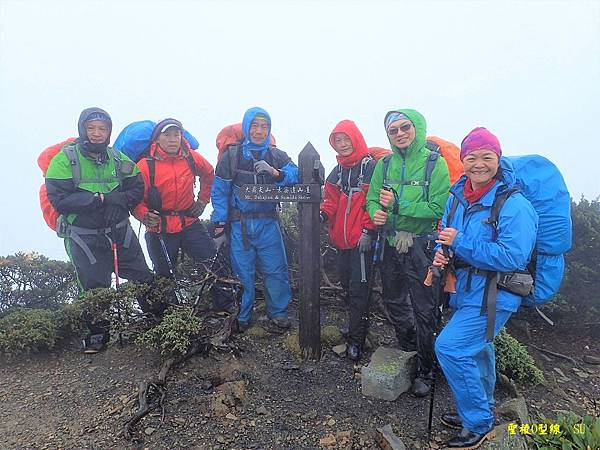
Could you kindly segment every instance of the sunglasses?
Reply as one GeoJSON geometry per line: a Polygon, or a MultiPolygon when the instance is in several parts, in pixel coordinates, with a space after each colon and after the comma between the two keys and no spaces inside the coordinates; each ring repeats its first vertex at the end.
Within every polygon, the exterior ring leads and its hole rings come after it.
{"type": "Polygon", "coordinates": [[[387,133],[392,136],[398,134],[399,131],[403,131],[401,132],[406,133],[412,128],[412,124],[408,123],[407,123],[405,124],[404,124],[399,127],[394,127],[387,129],[387,133]]]}

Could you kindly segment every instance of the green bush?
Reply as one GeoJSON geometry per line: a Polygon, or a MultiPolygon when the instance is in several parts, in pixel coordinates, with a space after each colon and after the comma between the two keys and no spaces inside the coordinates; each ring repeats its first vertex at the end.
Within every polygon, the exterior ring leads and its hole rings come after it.
{"type": "Polygon", "coordinates": [[[0,352],[9,355],[16,355],[22,353],[36,352],[53,348],[56,342],[58,335],[58,326],[55,314],[51,310],[37,309],[18,308],[13,310],[0,319],[0,352]]]}
{"type": "Polygon", "coordinates": [[[201,330],[201,324],[198,318],[192,315],[192,309],[188,307],[183,308],[169,309],[165,315],[161,323],[140,335],[136,340],[136,343],[154,349],[160,349],[163,356],[168,357],[175,357],[184,355],[191,346],[192,342],[197,338],[201,330]]]}
{"type": "Polygon", "coordinates": [[[569,450],[596,450],[600,449],[600,418],[593,418],[590,416],[581,417],[572,413],[566,416],[560,416],[555,420],[548,419],[544,418],[543,423],[547,425],[548,429],[552,426],[559,426],[559,432],[542,434],[536,433],[529,436],[528,447],[533,449],[542,450],[552,450],[556,449],[569,450]]]}
{"type": "Polygon", "coordinates": [[[579,321],[581,317],[585,317],[585,322],[593,322],[600,319],[600,296],[594,294],[600,291],[600,279],[597,272],[600,262],[600,202],[596,200],[591,202],[582,198],[578,204],[572,202],[573,240],[572,250],[566,254],[566,264],[565,277],[558,297],[551,307],[566,320],[573,322],[579,321]]]}
{"type": "Polygon", "coordinates": [[[81,301],[76,303],[65,305],[57,310],[22,308],[13,308],[0,319],[0,353],[13,356],[21,354],[53,349],[58,341],[84,332],[85,324],[82,319],[81,301]]]}
{"type": "Polygon", "coordinates": [[[528,352],[525,346],[521,344],[514,338],[503,328],[494,341],[496,354],[496,366],[497,370],[512,379],[520,383],[527,384],[539,384],[545,381],[541,370],[535,365],[535,361],[528,352]]]}
{"type": "Polygon", "coordinates": [[[38,308],[46,308],[55,309],[78,298],[73,267],[69,262],[51,260],[43,255],[35,253],[18,253],[5,257],[0,257],[0,315],[15,307],[38,308]]]}

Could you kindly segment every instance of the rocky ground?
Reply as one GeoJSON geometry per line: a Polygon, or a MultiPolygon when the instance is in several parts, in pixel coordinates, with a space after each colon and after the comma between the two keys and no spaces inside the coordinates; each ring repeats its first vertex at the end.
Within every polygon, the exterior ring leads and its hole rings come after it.
{"type": "MultiPolygon", "coordinates": [[[[289,333],[279,334],[257,310],[257,324],[246,334],[232,337],[239,351],[228,353],[212,352],[207,358],[196,357],[169,372],[163,419],[160,410],[144,418],[136,428],[134,440],[126,441],[121,434],[124,422],[135,411],[138,382],[156,377],[161,356],[128,342],[122,349],[114,342],[106,352],[91,357],[82,354],[73,343],[54,353],[0,361],[0,449],[318,449],[379,449],[373,437],[374,429],[388,424],[409,449],[441,448],[451,434],[439,421],[439,414],[453,404],[445,380],[439,381],[436,395],[433,440],[429,448],[426,437],[428,399],[417,399],[404,393],[394,402],[370,399],[361,395],[360,368],[326,349],[320,362],[300,363],[288,349],[289,333]]],[[[551,418],[567,410],[598,416],[600,412],[600,366],[583,362],[584,357],[600,357],[600,344],[579,328],[551,328],[541,325],[528,326],[517,320],[512,330],[520,339],[571,357],[577,364],[530,349],[545,373],[548,383],[544,386],[521,388],[532,422],[541,414],[551,418]]],[[[338,302],[331,300],[323,303],[322,325],[344,326],[345,312],[338,302]]],[[[372,345],[394,345],[391,329],[384,319],[374,316],[372,345]]],[[[498,388],[499,401],[507,400],[508,392],[498,388]]],[[[298,317],[295,304],[291,313],[298,317]]],[[[367,353],[362,364],[369,363],[367,353]]]]}

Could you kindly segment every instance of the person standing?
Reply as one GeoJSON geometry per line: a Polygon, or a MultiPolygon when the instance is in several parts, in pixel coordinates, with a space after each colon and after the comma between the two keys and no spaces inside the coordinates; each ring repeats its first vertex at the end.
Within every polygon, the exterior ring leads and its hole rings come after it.
{"type": "MultiPolygon", "coordinates": [[[[88,108],[82,111],[78,121],[78,137],[76,141],[66,145],[52,158],[46,174],[45,181],[49,201],[59,214],[57,232],[64,240],[65,249],[75,269],[80,293],[90,289],[110,286],[114,266],[112,246],[114,241],[117,246],[119,276],[134,281],[151,283],[154,277],[147,265],[139,243],[129,223],[129,211],[142,199],[144,188],[139,171],[133,162],[122,153],[109,146],[112,127],[112,120],[107,112],[99,108],[88,108]]],[[[84,311],[84,318],[91,333],[85,339],[85,353],[96,353],[104,348],[110,337],[110,323],[106,320],[95,320],[88,311],[84,311]]],[[[141,307],[145,309],[143,300],[139,299],[141,307]]]]}
{"type": "MultiPolygon", "coordinates": [[[[193,150],[182,135],[183,129],[180,121],[170,118],[161,121],[154,128],[147,157],[139,160],[138,164],[144,183],[144,196],[134,211],[135,217],[146,225],[147,231],[145,235],[148,251],[157,275],[164,277],[175,276],[180,249],[198,263],[206,263],[214,257],[216,251],[213,241],[199,219],[210,199],[210,192],[214,175],[213,167],[201,154],[193,150]],[[200,190],[196,199],[194,191],[197,179],[200,185],[200,190]]],[[[232,300],[223,287],[216,283],[211,290],[214,308],[228,312],[233,309],[232,300]]]]}
{"type": "Polygon", "coordinates": [[[433,256],[436,226],[443,213],[449,190],[449,175],[445,160],[426,148],[426,120],[420,113],[411,109],[398,109],[387,113],[384,120],[385,129],[392,148],[392,155],[379,160],[374,171],[367,196],[367,210],[374,223],[387,238],[383,250],[384,254],[381,272],[384,303],[395,328],[398,340],[403,350],[417,350],[417,372],[411,390],[415,396],[423,397],[429,393],[433,374],[433,335],[436,325],[435,304],[431,289],[423,284],[433,256]]]}
{"type": "Polygon", "coordinates": [[[277,202],[257,202],[243,199],[239,189],[245,184],[275,184],[282,187],[298,183],[298,169],[286,153],[270,144],[271,118],[264,109],[255,107],[247,110],[243,117],[242,126],[244,138],[240,144],[230,146],[223,154],[218,162],[211,193],[213,209],[211,221],[214,225],[214,237],[217,248],[230,241],[230,255],[233,269],[243,285],[243,292],[238,320],[239,331],[243,332],[249,327],[255,296],[255,281],[257,265],[264,279],[267,313],[271,321],[280,328],[289,329],[288,307],[291,297],[287,260],[278,218],[277,202]]]}
{"type": "Polygon", "coordinates": [[[343,120],[336,125],[329,137],[329,142],[337,154],[338,165],[333,169],[327,178],[324,191],[324,200],[321,206],[321,222],[328,224],[331,243],[338,249],[338,274],[347,299],[346,303],[349,311],[349,318],[347,356],[350,360],[359,361],[369,327],[369,302],[371,297],[368,291],[369,279],[372,275],[372,246],[375,227],[365,209],[366,198],[372,174],[377,161],[369,154],[369,150],[362,134],[353,121],[343,120]]]}
{"type": "Polygon", "coordinates": [[[456,277],[456,293],[450,295],[450,306],[455,312],[436,340],[435,351],[440,365],[451,387],[458,413],[448,412],[442,416],[442,423],[455,428],[462,428],[459,434],[449,440],[447,447],[457,449],[473,449],[494,436],[494,390],[496,377],[493,339],[522,302],[522,295],[510,291],[510,286],[498,287],[495,296],[494,275],[515,272],[524,274],[536,242],[538,216],[530,202],[519,192],[514,192],[516,178],[510,160],[503,158],[499,139],[485,128],[476,128],[466,136],[461,145],[461,157],[465,175],[452,187],[437,242],[446,249],[440,248],[436,251],[433,265],[439,268],[447,267],[451,256],[456,277]],[[495,223],[489,222],[496,200],[502,196],[507,196],[495,223]]]}

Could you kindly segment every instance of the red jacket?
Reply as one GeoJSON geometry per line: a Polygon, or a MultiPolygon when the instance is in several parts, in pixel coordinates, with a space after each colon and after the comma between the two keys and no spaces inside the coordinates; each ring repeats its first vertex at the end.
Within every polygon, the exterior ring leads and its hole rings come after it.
{"type": "MultiPolygon", "coordinates": [[[[166,153],[155,142],[151,145],[149,153],[155,161],[155,171],[154,184],[160,193],[163,210],[178,211],[186,211],[195,200],[194,193],[195,176],[185,155],[191,154],[200,180],[200,191],[197,199],[207,204],[210,200],[211,187],[214,177],[214,170],[211,164],[197,152],[189,148],[188,142],[182,141],[182,147],[177,155],[171,156],[166,153]]],[[[137,220],[142,220],[149,210],[148,201],[148,192],[150,185],[150,179],[149,168],[147,159],[143,158],[137,164],[144,181],[144,198],[136,207],[133,212],[137,220]]],[[[166,220],[166,233],[177,233],[197,221],[197,218],[174,215],[167,215],[166,220]]],[[[154,232],[163,231],[156,227],[147,229],[154,232]]]]}
{"type": "Polygon", "coordinates": [[[337,155],[338,166],[335,167],[326,180],[324,192],[324,200],[320,208],[327,216],[327,220],[331,242],[337,249],[351,249],[357,247],[363,228],[374,231],[375,227],[365,209],[366,197],[370,181],[376,162],[369,154],[369,150],[361,133],[355,124],[349,120],[342,120],[334,129],[328,139],[333,148],[333,139],[335,134],[344,133],[350,138],[354,151],[348,156],[337,155]]]}

